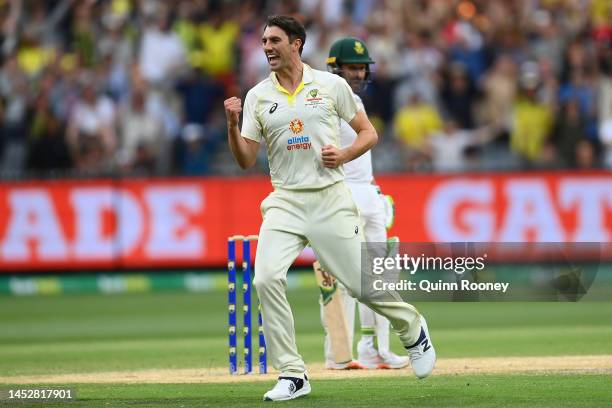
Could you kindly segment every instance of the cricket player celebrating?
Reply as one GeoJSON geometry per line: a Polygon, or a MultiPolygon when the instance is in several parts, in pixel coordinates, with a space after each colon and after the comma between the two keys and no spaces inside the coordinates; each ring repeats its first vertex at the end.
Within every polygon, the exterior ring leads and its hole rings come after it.
{"type": "MultiPolygon", "coordinates": [[[[329,369],[376,368],[391,368],[396,369],[406,367],[409,363],[408,356],[399,356],[390,351],[389,342],[389,321],[359,302],[359,310],[361,326],[361,338],[357,346],[359,363],[335,361],[333,350],[335,336],[330,336],[325,319],[334,317],[321,310],[326,330],[325,345],[325,366],[329,369]],[[375,334],[377,339],[377,348],[373,347],[375,334]]],[[[362,156],[344,164],[345,180],[359,209],[366,242],[387,242],[387,224],[384,199],[374,182],[371,154],[368,150],[362,156]]],[[[362,101],[357,94],[365,89],[370,76],[370,64],[374,63],[365,44],[358,39],[349,37],[338,40],[331,46],[327,63],[329,70],[345,79],[353,90],[353,97],[360,110],[364,110],[362,101]]],[[[351,347],[354,328],[355,305],[356,300],[348,295],[343,285],[339,285],[338,294],[341,298],[347,323],[347,342],[351,347]]],[[[340,131],[341,147],[348,147],[356,141],[357,134],[346,121],[342,120],[340,131]]],[[[346,341],[341,335],[340,340],[346,341]]],[[[320,308],[326,307],[322,303],[320,308]]]]}
{"type": "Polygon", "coordinates": [[[289,400],[308,394],[311,390],[304,361],[297,350],[292,312],[286,296],[286,271],[309,242],[325,270],[331,270],[350,294],[389,319],[409,353],[413,370],[419,379],[428,376],[434,368],[435,355],[425,322],[413,307],[403,302],[376,302],[361,296],[361,230],[358,210],[344,181],[342,165],[362,155],[377,142],[377,134],[364,111],[359,109],[347,82],[337,75],[313,69],[301,61],[301,53],[306,39],[305,28],[294,18],[286,16],[271,16],[267,21],[262,38],[262,46],[272,72],[269,77],[255,86],[247,93],[244,105],[242,130],[238,127],[242,104],[240,98],[232,97],[224,101],[227,120],[229,146],[236,161],[243,169],[255,165],[260,142],[266,141],[271,178],[274,190],[261,204],[262,222],[256,256],[254,281],[260,300],[265,332],[272,365],[281,372],[277,384],[264,395],[264,400],[289,400]],[[345,148],[340,148],[340,119],[344,119],[357,134],[354,143],[345,148]]]}

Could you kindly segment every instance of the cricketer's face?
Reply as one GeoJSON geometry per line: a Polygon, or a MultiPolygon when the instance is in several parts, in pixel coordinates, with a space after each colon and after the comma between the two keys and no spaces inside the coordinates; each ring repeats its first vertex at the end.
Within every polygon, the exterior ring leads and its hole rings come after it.
{"type": "Polygon", "coordinates": [[[367,69],[366,64],[344,64],[341,69],[342,75],[351,87],[354,93],[358,93],[363,89],[366,76],[366,71],[367,69]]]}
{"type": "Polygon", "coordinates": [[[291,43],[287,34],[280,28],[276,26],[267,26],[264,31],[262,38],[262,46],[270,67],[271,71],[279,71],[291,64],[291,61],[295,54],[299,56],[299,52],[300,40],[296,39],[291,43]]]}

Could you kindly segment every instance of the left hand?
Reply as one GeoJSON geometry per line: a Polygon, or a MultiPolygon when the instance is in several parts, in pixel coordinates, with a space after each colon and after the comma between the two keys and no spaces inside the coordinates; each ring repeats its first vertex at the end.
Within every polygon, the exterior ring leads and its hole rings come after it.
{"type": "Polygon", "coordinates": [[[325,167],[330,168],[337,168],[345,162],[345,154],[344,150],[338,148],[332,145],[325,145],[322,149],[322,160],[325,167]]]}

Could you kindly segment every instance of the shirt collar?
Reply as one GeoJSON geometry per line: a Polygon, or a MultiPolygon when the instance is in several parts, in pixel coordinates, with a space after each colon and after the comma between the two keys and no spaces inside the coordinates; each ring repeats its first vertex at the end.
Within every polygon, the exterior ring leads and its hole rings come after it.
{"type": "MultiPolygon", "coordinates": [[[[311,83],[314,79],[314,75],[313,70],[308,64],[304,63],[303,62],[303,66],[302,81],[305,85],[311,83]]],[[[280,85],[276,76],[276,72],[271,72],[270,74],[270,78],[272,81],[274,85],[280,85]]]]}

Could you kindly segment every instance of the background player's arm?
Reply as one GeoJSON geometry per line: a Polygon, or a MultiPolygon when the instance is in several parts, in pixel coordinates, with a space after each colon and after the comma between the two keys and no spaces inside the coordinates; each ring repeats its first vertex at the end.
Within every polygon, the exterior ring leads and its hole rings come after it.
{"type": "Polygon", "coordinates": [[[332,145],[325,145],[322,150],[322,157],[325,167],[335,168],[360,156],[374,146],[378,140],[378,136],[376,131],[364,111],[360,110],[348,124],[357,132],[357,137],[353,143],[342,150],[332,145]]]}
{"type": "Polygon", "coordinates": [[[228,135],[228,142],[232,153],[239,166],[243,169],[247,169],[251,167],[256,163],[257,155],[259,147],[259,143],[255,141],[242,136],[238,125],[241,111],[242,111],[241,99],[234,97],[225,100],[224,104],[227,121],[228,135]]]}

